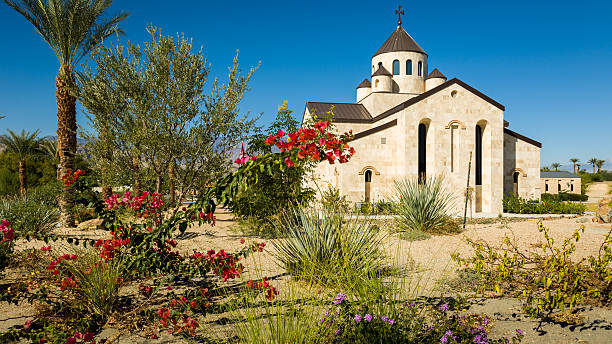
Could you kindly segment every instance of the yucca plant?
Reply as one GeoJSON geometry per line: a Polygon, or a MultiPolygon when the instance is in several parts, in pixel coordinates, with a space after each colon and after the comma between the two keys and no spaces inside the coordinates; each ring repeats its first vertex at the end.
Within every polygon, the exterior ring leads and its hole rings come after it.
{"type": "Polygon", "coordinates": [[[428,178],[420,182],[416,179],[401,179],[394,182],[399,225],[405,230],[427,232],[437,232],[447,230],[449,227],[456,228],[450,215],[450,208],[455,196],[443,187],[443,177],[428,178]]]}
{"type": "Polygon", "coordinates": [[[78,254],[78,259],[66,262],[67,272],[71,275],[74,280],[78,282],[78,286],[72,289],[74,298],[72,306],[77,308],[81,311],[86,311],[103,319],[107,319],[111,314],[119,298],[119,289],[123,272],[121,260],[117,258],[106,261],[101,261],[99,256],[91,252],[84,251],[78,254]]]}
{"type": "Polygon", "coordinates": [[[337,210],[309,208],[297,208],[288,212],[281,223],[286,234],[286,239],[275,243],[276,253],[276,258],[280,265],[295,277],[330,284],[337,283],[346,285],[359,275],[366,279],[382,269],[383,257],[381,246],[383,238],[372,224],[368,217],[360,217],[337,210]]]}

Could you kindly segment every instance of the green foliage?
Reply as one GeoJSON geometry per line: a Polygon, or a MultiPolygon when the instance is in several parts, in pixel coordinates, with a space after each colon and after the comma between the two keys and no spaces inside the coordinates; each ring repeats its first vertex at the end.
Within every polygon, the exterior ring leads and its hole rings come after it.
{"type": "Polygon", "coordinates": [[[92,132],[81,132],[87,142],[87,146],[107,186],[122,185],[129,179],[135,190],[144,189],[170,193],[171,201],[176,194],[176,207],[190,193],[203,189],[230,171],[231,165],[230,157],[238,142],[245,138],[256,122],[241,114],[238,105],[248,90],[248,83],[256,68],[251,68],[246,75],[242,75],[236,55],[229,70],[227,83],[223,84],[217,80],[207,84],[210,68],[201,49],[195,51],[192,40],[179,36],[164,36],[159,28],[147,27],[151,39],[142,46],[130,43],[99,47],[91,56],[92,66],[87,66],[80,76],[79,100],[89,112],[88,118],[92,132]]]}
{"type": "Polygon", "coordinates": [[[66,274],[70,276],[73,280],[78,281],[78,286],[73,288],[72,299],[70,303],[70,307],[75,308],[78,313],[88,313],[105,320],[111,315],[119,299],[119,288],[121,284],[123,274],[122,261],[119,259],[100,260],[100,257],[95,252],[81,251],[76,260],[68,261],[64,266],[66,274]]]}
{"type": "Polygon", "coordinates": [[[579,194],[563,192],[558,193],[560,194],[549,194],[545,193],[540,196],[543,202],[569,201],[575,201],[573,202],[580,201],[586,201],[588,200],[588,196],[584,194],[579,194]]]}
{"type": "MultiPolygon", "coordinates": [[[[35,155],[26,158],[25,163],[25,174],[27,185],[29,189],[56,181],[56,171],[51,161],[44,156],[35,155]]],[[[19,193],[19,161],[16,155],[5,151],[0,153],[0,196],[15,195],[19,193]]]]}
{"type": "Polygon", "coordinates": [[[9,220],[12,224],[17,236],[24,238],[29,236],[39,238],[43,238],[49,235],[54,228],[58,221],[59,213],[57,202],[58,189],[46,186],[32,190],[23,198],[15,196],[5,198],[0,200],[0,218],[9,220]]]}
{"type": "Polygon", "coordinates": [[[314,282],[324,283],[338,287],[346,286],[354,283],[354,279],[366,279],[371,278],[372,274],[382,269],[382,242],[383,238],[373,226],[367,217],[348,216],[346,212],[312,208],[297,208],[285,214],[284,221],[280,222],[287,239],[273,243],[276,249],[275,256],[281,266],[294,276],[314,282]]]}
{"type": "Polygon", "coordinates": [[[585,205],[581,203],[567,202],[562,201],[558,198],[545,196],[542,201],[532,200],[527,200],[516,196],[508,197],[509,196],[503,198],[503,206],[504,212],[510,213],[527,214],[583,214],[586,208],[585,205]]]}
{"type": "Polygon", "coordinates": [[[450,207],[454,198],[452,194],[444,189],[443,184],[443,180],[440,176],[433,178],[428,178],[424,181],[420,183],[417,179],[402,179],[394,182],[395,194],[395,202],[397,203],[398,221],[403,230],[413,230],[426,233],[447,231],[458,232],[459,228],[450,216],[450,207]]]}
{"type": "Polygon", "coordinates": [[[323,343],[463,343],[494,343],[503,344],[520,342],[523,337],[522,332],[518,331],[512,338],[488,338],[488,333],[491,327],[490,320],[485,317],[468,313],[463,309],[452,312],[447,304],[436,307],[425,305],[405,302],[388,308],[388,313],[378,313],[379,309],[371,307],[368,303],[340,300],[345,294],[338,294],[327,310],[323,314],[319,328],[319,337],[323,343]]]}
{"type": "MultiPolygon", "coordinates": [[[[289,207],[307,204],[314,199],[314,190],[304,185],[303,180],[307,172],[313,168],[312,163],[303,160],[295,161],[295,165],[291,168],[283,170],[255,170],[257,181],[247,187],[242,187],[233,201],[231,209],[237,216],[257,218],[262,225],[267,227],[266,232],[273,233],[273,220],[283,211],[289,207]]],[[[280,130],[292,132],[298,129],[301,124],[292,117],[292,111],[288,109],[288,105],[286,101],[279,109],[275,120],[264,133],[263,128],[257,128],[256,132],[250,137],[248,150],[250,154],[272,154],[272,146],[265,144],[265,139],[271,134],[275,134],[280,130]]]]}
{"type": "Polygon", "coordinates": [[[70,71],[74,70],[79,61],[88,54],[88,52],[107,37],[124,32],[116,25],[129,15],[123,13],[104,19],[104,14],[111,5],[113,1],[103,0],[92,0],[62,1],[48,0],[44,1],[4,0],[7,4],[19,13],[33,25],[37,31],[53,50],[61,65],[67,67],[70,71]]]}
{"type": "Polygon", "coordinates": [[[460,266],[464,266],[480,275],[479,291],[494,290],[498,293],[507,292],[523,300],[523,310],[532,317],[547,315],[558,310],[571,309],[588,298],[604,305],[608,304],[612,299],[612,269],[611,230],[606,236],[601,245],[598,256],[579,259],[572,258],[584,227],[580,227],[570,238],[565,239],[560,246],[555,244],[555,240],[549,235],[549,229],[538,223],[538,231],[543,234],[545,241],[540,248],[527,251],[520,248],[517,243],[506,237],[502,246],[498,248],[492,247],[484,242],[468,240],[468,244],[473,248],[474,254],[472,258],[462,258],[456,253],[452,257],[460,266]]]}
{"type": "Polygon", "coordinates": [[[358,209],[360,213],[367,215],[394,215],[398,214],[398,208],[396,203],[392,201],[379,200],[373,203],[361,203],[358,209]]]}
{"type": "Polygon", "coordinates": [[[346,196],[341,196],[338,188],[333,187],[330,185],[327,190],[323,190],[321,197],[321,204],[324,209],[329,211],[342,212],[349,212],[350,202],[346,198],[346,196]]]}

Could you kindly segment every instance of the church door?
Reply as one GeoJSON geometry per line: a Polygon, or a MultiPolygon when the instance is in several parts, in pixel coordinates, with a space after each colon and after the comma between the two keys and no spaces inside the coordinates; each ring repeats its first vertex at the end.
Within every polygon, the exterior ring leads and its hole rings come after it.
{"type": "Polygon", "coordinates": [[[364,198],[366,203],[369,203],[371,198],[370,197],[371,186],[372,172],[371,170],[367,170],[365,173],[365,193],[364,198]]]}
{"type": "Polygon", "coordinates": [[[513,175],[513,195],[518,197],[519,193],[519,186],[518,188],[519,182],[519,172],[514,172],[513,175]]]}

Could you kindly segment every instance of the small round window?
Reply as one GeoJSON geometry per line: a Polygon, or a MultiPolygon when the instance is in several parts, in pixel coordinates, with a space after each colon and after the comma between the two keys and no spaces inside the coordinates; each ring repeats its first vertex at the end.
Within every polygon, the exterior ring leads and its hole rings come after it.
{"type": "Polygon", "coordinates": [[[455,98],[456,97],[458,92],[455,90],[454,89],[451,93],[451,97],[455,98]]]}

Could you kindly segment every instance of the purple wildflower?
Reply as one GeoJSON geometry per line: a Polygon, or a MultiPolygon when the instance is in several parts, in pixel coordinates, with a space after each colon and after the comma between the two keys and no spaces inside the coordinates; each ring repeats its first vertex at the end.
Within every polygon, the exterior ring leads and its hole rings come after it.
{"type": "Polygon", "coordinates": [[[359,314],[356,314],[354,318],[355,322],[361,322],[362,318],[363,317],[359,314]]]}
{"type": "Polygon", "coordinates": [[[444,335],[452,337],[453,335],[452,331],[451,330],[447,330],[444,335]]]}
{"type": "Polygon", "coordinates": [[[389,319],[388,323],[389,325],[393,325],[394,323],[394,319],[389,319]]]}
{"type": "Polygon", "coordinates": [[[346,294],[340,293],[338,293],[334,298],[333,303],[336,305],[338,305],[342,303],[342,301],[346,298],[346,294]]]}
{"type": "Polygon", "coordinates": [[[485,317],[486,318],[483,318],[482,324],[485,325],[487,325],[489,323],[489,319],[485,317]]]}
{"type": "Polygon", "coordinates": [[[522,330],[520,329],[516,329],[516,331],[518,334],[522,336],[524,334],[522,330]]]}
{"type": "Polygon", "coordinates": [[[448,341],[448,339],[446,335],[443,335],[440,339],[440,343],[447,343],[448,341]]]}
{"type": "Polygon", "coordinates": [[[381,316],[381,319],[385,322],[387,322],[388,318],[387,316],[381,316]]]}
{"type": "Polygon", "coordinates": [[[364,319],[365,320],[369,322],[372,320],[372,315],[368,314],[365,314],[364,319]]]}
{"type": "Polygon", "coordinates": [[[340,334],[341,330],[342,329],[337,329],[333,332],[337,335],[340,334]]]}
{"type": "Polygon", "coordinates": [[[441,310],[445,312],[449,310],[449,306],[445,303],[446,304],[442,304],[440,308],[441,310]]]}

